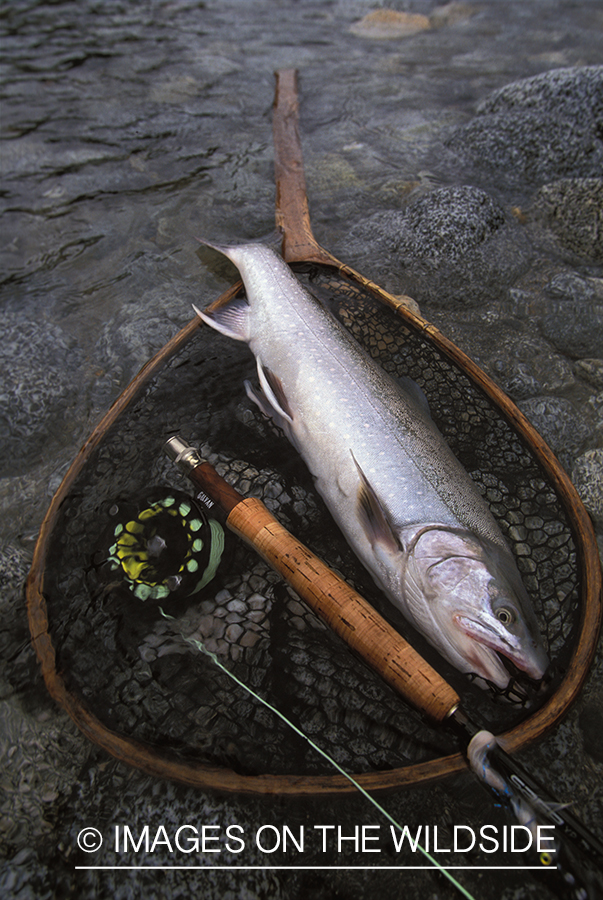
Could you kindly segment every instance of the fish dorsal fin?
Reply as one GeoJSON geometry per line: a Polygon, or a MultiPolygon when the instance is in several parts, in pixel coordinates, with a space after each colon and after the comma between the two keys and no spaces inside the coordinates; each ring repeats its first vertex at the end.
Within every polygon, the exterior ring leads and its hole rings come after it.
{"type": "Polygon", "coordinates": [[[261,386],[270,405],[275,411],[279,417],[292,424],[293,422],[293,414],[286,397],[281,380],[276,375],[263,365],[259,357],[257,359],[257,370],[261,386]]]}
{"type": "Polygon", "coordinates": [[[249,305],[244,297],[236,297],[223,306],[209,313],[203,312],[193,305],[195,312],[206,324],[228,337],[236,340],[249,342],[250,336],[249,320],[250,312],[249,305]]]}
{"type": "Polygon", "coordinates": [[[360,521],[367,537],[373,548],[379,546],[391,553],[397,553],[400,549],[400,545],[395,533],[389,521],[388,516],[375,492],[351,450],[350,451],[360,477],[360,486],[358,492],[358,512],[360,521]]]}

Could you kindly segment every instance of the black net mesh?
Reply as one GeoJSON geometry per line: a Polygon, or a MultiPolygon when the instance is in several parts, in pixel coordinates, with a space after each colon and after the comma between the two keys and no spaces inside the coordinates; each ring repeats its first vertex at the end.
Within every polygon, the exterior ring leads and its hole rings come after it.
{"type": "Polygon", "coordinates": [[[559,499],[530,452],[479,388],[432,344],[356,284],[317,266],[298,266],[298,274],[391,375],[412,377],[425,391],[433,417],[453,449],[481,489],[515,553],[538,618],[553,666],[548,686],[538,692],[529,685],[504,697],[457,674],[399,617],[352,554],[315,491],[306,468],[288,443],[244,396],[243,378],[254,377],[255,363],[247,348],[203,327],[138,394],[88,461],[59,512],[45,578],[50,633],[57,652],[57,667],[68,687],[109,729],[153,745],[162,756],[227,767],[242,773],[330,774],[329,765],[285,725],[235,684],[190,642],[199,639],[242,680],[277,707],[350,772],[369,772],[436,758],[457,748],[448,736],[428,726],[350,653],[253,552],[232,537],[217,576],[199,595],[163,609],[171,618],[164,617],[156,604],[139,602],[118,583],[102,578],[94,562],[111,507],[146,490],[152,484],[193,491],[161,451],[164,441],[178,430],[243,494],[260,497],[285,525],[375,605],[460,692],[465,709],[478,721],[496,732],[513,726],[554,691],[569,660],[578,619],[580,590],[574,542],[559,499]]]}

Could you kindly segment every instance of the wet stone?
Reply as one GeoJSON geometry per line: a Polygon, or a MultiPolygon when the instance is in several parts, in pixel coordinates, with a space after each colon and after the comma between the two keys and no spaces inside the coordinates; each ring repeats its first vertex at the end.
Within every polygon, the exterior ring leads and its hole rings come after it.
{"type": "Polygon", "coordinates": [[[260,639],[261,635],[255,632],[251,631],[247,631],[240,639],[239,643],[241,647],[248,648],[253,648],[257,643],[260,639]]]}
{"type": "Polygon", "coordinates": [[[233,662],[238,662],[243,656],[243,648],[238,645],[234,644],[230,646],[229,655],[233,662]]]}
{"type": "Polygon", "coordinates": [[[545,544],[549,540],[543,529],[536,529],[530,532],[529,540],[532,546],[537,546],[545,544]]]}
{"type": "Polygon", "coordinates": [[[266,597],[258,593],[254,593],[249,597],[248,601],[248,605],[251,610],[259,610],[264,609],[269,602],[266,597]]]}
{"type": "Polygon", "coordinates": [[[304,732],[311,735],[317,735],[323,732],[326,722],[325,716],[319,709],[306,714],[302,717],[300,725],[304,732]]]}
{"type": "Polygon", "coordinates": [[[318,695],[322,697],[326,697],[330,696],[333,692],[333,685],[328,679],[323,676],[318,681],[316,685],[316,690],[318,695]]]}
{"type": "Polygon", "coordinates": [[[211,639],[217,640],[221,639],[224,635],[227,628],[226,620],[217,619],[215,621],[213,631],[211,635],[211,639]]]}
{"type": "Polygon", "coordinates": [[[235,623],[230,625],[225,632],[225,636],[226,640],[230,643],[236,643],[241,636],[244,632],[244,628],[240,625],[235,623]]]}
{"type": "MultiPolygon", "coordinates": [[[[517,560],[519,570],[522,574],[529,575],[533,575],[537,570],[537,564],[535,560],[531,558],[527,557],[522,557],[517,560]]],[[[537,582],[534,585],[534,590],[536,591],[538,587],[537,582]]]]}
{"type": "Polygon", "coordinates": [[[365,15],[362,19],[354,23],[349,29],[351,34],[359,37],[380,40],[392,40],[410,36],[429,29],[431,25],[429,18],[421,14],[414,14],[387,9],[378,9],[365,15]]]}
{"type": "Polygon", "coordinates": [[[364,765],[367,765],[368,761],[367,757],[370,758],[374,750],[374,745],[366,739],[356,738],[349,742],[350,748],[357,760],[357,765],[360,765],[362,760],[364,759],[364,765]]]}
{"type": "Polygon", "coordinates": [[[247,608],[246,604],[242,601],[238,599],[234,599],[228,603],[226,607],[230,613],[237,613],[243,615],[247,612],[247,608]]]}
{"type": "MultiPolygon", "coordinates": [[[[249,577],[249,584],[252,590],[259,592],[266,588],[267,584],[267,578],[263,574],[261,575],[255,572],[249,577]]],[[[269,579],[273,574],[269,569],[266,573],[266,569],[262,568],[262,572],[266,574],[269,579]]]]}
{"type": "Polygon", "coordinates": [[[555,276],[545,288],[545,292],[550,299],[550,310],[542,319],[541,326],[543,334],[561,351],[571,357],[596,357],[603,345],[603,284],[593,279],[588,279],[572,273],[555,276]]]}
{"type": "Polygon", "coordinates": [[[166,716],[170,710],[170,703],[164,698],[162,696],[158,690],[152,696],[146,695],[142,702],[142,707],[146,710],[154,717],[166,716]]]}
{"type": "Polygon", "coordinates": [[[603,219],[603,179],[599,178],[589,179],[564,179],[543,186],[533,197],[529,216],[541,229],[545,229],[552,238],[554,247],[570,258],[575,258],[579,261],[596,262],[603,262],[603,230],[601,226],[603,219]]]}
{"type": "Polygon", "coordinates": [[[146,662],[153,662],[157,657],[157,652],[154,648],[142,646],[139,649],[140,657],[146,662]]]}
{"type": "Polygon", "coordinates": [[[531,516],[526,519],[525,524],[527,528],[532,529],[541,529],[544,524],[544,520],[539,516],[531,516]]]}
{"type": "Polygon", "coordinates": [[[448,141],[448,148],[477,171],[513,186],[524,183],[542,183],[561,178],[580,178],[599,177],[603,167],[603,142],[599,129],[603,100],[603,65],[558,69],[512,83],[496,91],[479,104],[475,117],[468,124],[460,127],[448,141]]]}
{"type": "Polygon", "coordinates": [[[104,325],[98,344],[98,353],[104,367],[123,382],[129,380],[188,320],[185,304],[188,297],[182,285],[171,284],[169,292],[162,288],[153,288],[147,291],[134,303],[126,304],[104,325]]]}
{"type": "Polygon", "coordinates": [[[215,625],[215,621],[214,616],[203,616],[199,621],[197,625],[197,631],[204,637],[209,637],[213,633],[215,625]]]}
{"type": "Polygon", "coordinates": [[[587,510],[599,526],[603,525],[603,449],[597,448],[587,451],[577,459],[572,470],[572,480],[587,510]]]}
{"type": "Polygon", "coordinates": [[[283,488],[281,484],[277,481],[273,481],[265,487],[263,493],[264,498],[269,499],[277,499],[283,492],[283,488]]]}
{"type": "Polygon", "coordinates": [[[287,609],[292,613],[297,616],[305,616],[308,611],[306,607],[302,605],[299,601],[295,600],[290,600],[287,604],[287,609]]]}
{"type": "MultiPolygon", "coordinates": [[[[571,387],[575,382],[575,377],[570,363],[551,348],[550,342],[539,335],[518,333],[517,328],[499,321],[491,324],[485,323],[480,328],[465,329],[462,335],[462,348],[495,380],[498,385],[516,401],[536,396],[541,393],[558,392],[571,387]]],[[[445,321],[445,331],[452,339],[461,338],[459,326],[452,321],[445,321]]]]}
{"type": "Polygon", "coordinates": [[[310,670],[302,668],[296,668],[293,672],[293,676],[297,682],[304,685],[309,686],[313,685],[316,679],[312,672],[310,670]]]}
{"type": "Polygon", "coordinates": [[[141,686],[135,681],[129,681],[122,690],[121,695],[125,703],[129,705],[141,701],[145,695],[145,692],[141,686]]]}
{"type": "Polygon", "coordinates": [[[289,656],[292,663],[298,666],[308,666],[311,661],[311,657],[307,651],[300,647],[296,647],[290,651],[289,656]]]}
{"type": "Polygon", "coordinates": [[[0,476],[14,475],[27,471],[44,450],[47,454],[49,440],[59,446],[69,434],[71,423],[81,390],[81,373],[84,363],[82,355],[72,339],[57,326],[41,317],[35,321],[27,321],[22,314],[4,310],[2,318],[3,338],[0,371],[0,476]]]}
{"type": "Polygon", "coordinates": [[[563,398],[547,397],[536,397],[518,403],[519,408],[526,416],[558,456],[560,460],[567,468],[571,468],[572,463],[577,451],[589,435],[588,425],[583,421],[570,401],[563,398]]]}
{"type": "Polygon", "coordinates": [[[584,359],[578,360],[575,364],[575,371],[577,375],[587,381],[597,389],[603,389],[603,359],[584,359]]]}
{"type": "Polygon", "coordinates": [[[529,254],[526,238],[517,223],[509,221],[504,211],[492,197],[478,187],[460,186],[434,190],[411,203],[402,211],[389,211],[375,214],[353,228],[350,237],[352,252],[363,253],[363,248],[385,246],[395,260],[399,275],[403,277],[406,289],[419,303],[429,303],[439,306],[453,305],[474,306],[499,295],[503,287],[512,283],[527,266],[529,254]]]}

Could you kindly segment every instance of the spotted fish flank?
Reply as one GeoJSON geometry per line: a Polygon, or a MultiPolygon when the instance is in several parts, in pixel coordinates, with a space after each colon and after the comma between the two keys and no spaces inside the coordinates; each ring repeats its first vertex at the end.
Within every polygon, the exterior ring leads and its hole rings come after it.
{"type": "Polygon", "coordinates": [[[427,403],[416,385],[395,382],[367,355],[326,309],[301,286],[282,259],[265,245],[253,244],[234,247],[217,247],[241,270],[248,301],[239,298],[225,307],[199,315],[207,324],[234,339],[247,341],[256,358],[261,390],[246,384],[247,393],[265,414],[272,416],[307,463],[317,487],[354,550],[386,594],[441,653],[461,671],[476,673],[504,688],[510,677],[497,654],[501,653],[535,680],[543,676],[547,663],[536,622],[511,553],[478,490],[446,444],[430,416],[427,403]]]}

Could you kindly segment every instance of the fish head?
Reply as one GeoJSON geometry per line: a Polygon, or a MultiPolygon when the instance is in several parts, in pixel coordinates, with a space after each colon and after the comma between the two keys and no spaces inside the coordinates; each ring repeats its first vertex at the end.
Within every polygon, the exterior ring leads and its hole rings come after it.
{"type": "Polygon", "coordinates": [[[499,656],[506,657],[533,680],[541,680],[549,663],[534,613],[512,556],[507,550],[478,538],[470,532],[428,525],[417,532],[408,548],[404,577],[404,588],[407,605],[414,606],[413,617],[420,622],[421,630],[460,671],[475,673],[504,689],[510,681],[510,675],[499,656]]]}

